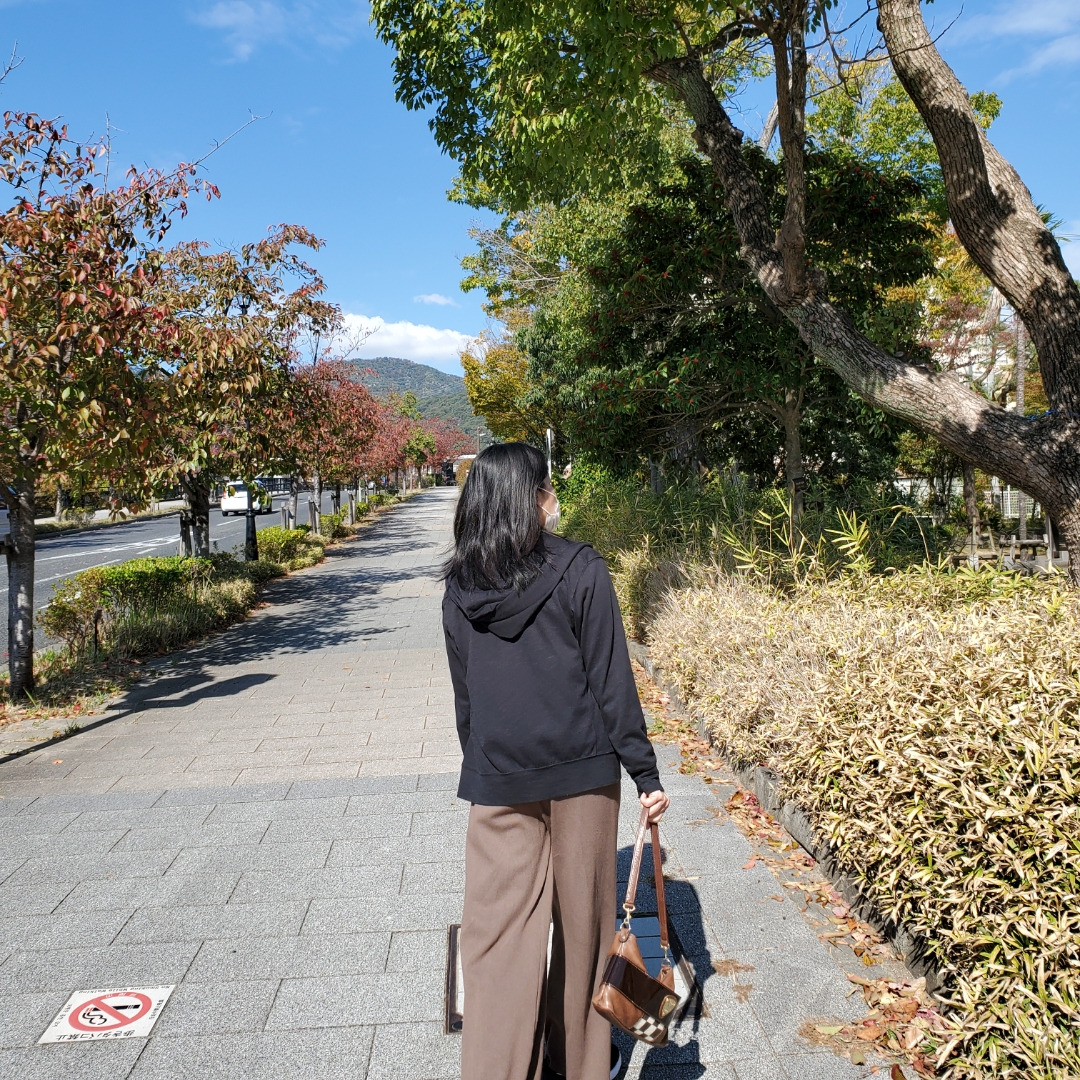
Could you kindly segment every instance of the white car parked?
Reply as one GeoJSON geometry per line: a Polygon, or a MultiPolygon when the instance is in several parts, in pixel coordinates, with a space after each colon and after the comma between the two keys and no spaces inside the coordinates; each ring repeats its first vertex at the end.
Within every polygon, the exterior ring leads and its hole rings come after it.
{"type": "MultiPolygon", "coordinates": [[[[221,498],[220,505],[223,516],[231,514],[246,514],[248,506],[248,487],[242,480],[235,480],[227,483],[221,498]]],[[[252,492],[253,506],[256,513],[270,513],[273,509],[271,496],[260,486],[256,484],[252,492]]]]}

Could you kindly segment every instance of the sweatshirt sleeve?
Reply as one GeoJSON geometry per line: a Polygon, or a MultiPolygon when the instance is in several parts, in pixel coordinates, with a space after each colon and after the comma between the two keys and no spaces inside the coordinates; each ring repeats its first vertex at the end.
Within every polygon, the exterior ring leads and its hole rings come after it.
{"type": "Polygon", "coordinates": [[[621,763],[643,794],[662,789],[655,754],[649,739],[629,657],[625,634],[617,599],[606,565],[600,557],[589,559],[576,585],[573,602],[580,646],[591,691],[600,708],[611,743],[621,763]]]}
{"type": "Polygon", "coordinates": [[[466,662],[452,633],[451,622],[453,613],[444,606],[443,615],[444,637],[455,700],[456,724],[462,751],[464,751],[470,735],[470,706],[466,675],[466,662]]]}

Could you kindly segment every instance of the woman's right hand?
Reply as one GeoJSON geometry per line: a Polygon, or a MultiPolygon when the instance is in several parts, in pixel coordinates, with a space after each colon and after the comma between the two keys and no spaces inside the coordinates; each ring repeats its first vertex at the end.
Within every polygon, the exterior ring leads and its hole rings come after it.
{"type": "Polygon", "coordinates": [[[670,805],[670,798],[662,789],[649,793],[640,793],[639,798],[642,806],[649,811],[648,819],[650,823],[657,824],[661,821],[663,815],[670,805]]]}

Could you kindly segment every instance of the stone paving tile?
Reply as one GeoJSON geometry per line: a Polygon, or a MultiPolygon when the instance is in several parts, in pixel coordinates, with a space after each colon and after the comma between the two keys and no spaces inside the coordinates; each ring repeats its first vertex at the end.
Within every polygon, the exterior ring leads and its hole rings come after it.
{"type": "Polygon", "coordinates": [[[58,949],[40,952],[19,951],[10,956],[0,968],[0,992],[63,992],[56,1008],[76,989],[117,986],[170,984],[180,982],[198,951],[199,942],[168,942],[142,945],[110,945],[105,947],[58,949]]]}
{"type": "Polygon", "coordinates": [[[453,839],[436,834],[429,834],[424,836],[402,838],[388,837],[374,837],[357,840],[342,840],[333,842],[326,866],[332,866],[387,862],[399,858],[408,864],[446,861],[462,853],[462,845],[453,839]]]}
{"type": "Polygon", "coordinates": [[[460,765],[461,754],[450,756],[426,757],[416,757],[365,761],[361,767],[359,775],[363,777],[391,773],[408,774],[413,775],[427,771],[443,773],[450,766],[455,764],[460,765]]]}
{"type": "Polygon", "coordinates": [[[3,842],[6,857],[28,857],[41,855],[56,856],[60,855],[103,854],[116,848],[129,831],[124,828],[114,828],[109,830],[75,833],[66,831],[56,834],[35,834],[7,837],[3,842]]]}
{"type": "Polygon", "coordinates": [[[62,949],[75,946],[90,947],[110,944],[129,920],[134,908],[130,908],[111,911],[70,911],[62,913],[34,915],[5,912],[0,922],[0,946],[25,950],[39,950],[62,949]]]}
{"type": "Polygon", "coordinates": [[[172,873],[156,878],[100,879],[80,882],[70,890],[58,908],[57,912],[82,911],[133,910],[137,907],[152,908],[183,906],[204,903],[225,903],[233,893],[241,876],[239,871],[227,870],[216,873],[172,873]]]}
{"type": "Polygon", "coordinates": [[[115,939],[119,944],[173,943],[187,941],[199,942],[215,938],[298,933],[304,920],[309,900],[288,902],[177,906],[169,908],[144,908],[136,911],[115,939]]]}
{"type": "MultiPolygon", "coordinates": [[[[20,1080],[116,1080],[120,1077],[126,1077],[144,1048],[145,1039],[99,1041],[69,1045],[50,1045],[0,1051],[0,1076],[20,1080]]],[[[64,1003],[60,999],[57,1008],[64,1003]]]]}
{"type": "Polygon", "coordinates": [[[460,1076],[460,1037],[444,1035],[442,1023],[385,1023],[376,1028],[367,1075],[368,1080],[396,1080],[405,1075],[421,1080],[449,1080],[460,1076]],[[407,1070],[403,1072],[403,1062],[408,1062],[407,1070]]]}
{"type": "Polygon", "coordinates": [[[306,820],[319,820],[344,817],[348,802],[348,796],[337,798],[310,798],[271,803],[256,801],[223,804],[208,808],[209,814],[206,820],[212,823],[231,821],[261,821],[267,824],[306,820]]]}
{"type": "Polygon", "coordinates": [[[345,900],[313,899],[303,927],[303,934],[320,934],[377,930],[397,931],[443,929],[453,922],[460,922],[462,898],[461,894],[436,894],[421,897],[403,896],[392,905],[385,908],[355,904],[345,900]]]}
{"type": "Polygon", "coordinates": [[[464,892],[465,864],[462,860],[425,863],[410,863],[405,865],[400,887],[400,893],[429,894],[435,892],[464,892]]]}
{"type": "Polygon", "coordinates": [[[435,959],[446,956],[448,936],[446,927],[434,930],[402,931],[392,933],[385,965],[385,971],[402,973],[430,969],[435,959]]]}
{"type": "Polygon", "coordinates": [[[374,1029],[369,1027],[352,1027],[329,1031],[319,1030],[250,1033],[178,1038],[151,1038],[129,1080],[175,1080],[179,1077],[197,1077],[204,1080],[365,1080],[374,1029]]]}
{"type": "Polygon", "coordinates": [[[302,843],[239,844],[224,846],[188,848],[177,853],[170,870],[176,873],[188,874],[209,871],[237,870],[241,871],[278,868],[285,870],[301,868],[318,868],[325,865],[331,849],[331,841],[313,841],[302,843]]]}
{"type": "Polygon", "coordinates": [[[16,885],[126,877],[137,878],[158,876],[166,870],[177,856],[179,848],[171,850],[147,852],[115,852],[100,854],[62,855],[43,855],[27,858],[16,872],[6,879],[5,884],[16,885]]]}
{"type": "Polygon", "coordinates": [[[56,1015],[66,998],[56,993],[38,993],[4,992],[0,994],[0,1049],[23,1047],[34,1044],[56,1015]]]}
{"type": "Polygon", "coordinates": [[[367,865],[363,864],[306,870],[281,870],[243,873],[230,899],[230,903],[272,902],[285,900],[349,898],[366,899],[377,897],[395,896],[401,891],[402,863],[391,864],[367,865]]]}
{"type": "MultiPolygon", "coordinates": [[[[267,822],[233,822],[210,824],[204,823],[182,827],[130,828],[114,845],[114,851],[143,851],[167,848],[174,849],[179,845],[185,848],[253,843],[258,843],[264,836],[268,827],[267,822]]],[[[95,836],[100,833],[85,834],[95,836]]]]}
{"type": "Polygon", "coordinates": [[[157,785],[166,784],[170,789],[169,794],[175,797],[183,793],[183,789],[190,788],[201,789],[204,784],[233,784],[239,775],[239,769],[231,769],[223,772],[204,773],[196,772],[174,773],[162,773],[151,776],[133,775],[121,775],[114,780],[109,790],[120,792],[124,791],[139,792],[150,783],[157,785]]]}
{"type": "Polygon", "coordinates": [[[365,973],[358,975],[283,980],[267,1022],[267,1030],[347,1026],[361,1024],[377,1024],[391,1015],[399,1024],[441,1020],[444,1006],[445,977],[441,970],[411,973],[408,980],[403,980],[395,973],[365,973]]]}
{"type": "Polygon", "coordinates": [[[263,838],[262,843],[278,843],[328,840],[333,841],[359,839],[375,837],[408,837],[412,817],[411,813],[396,813],[390,812],[383,816],[373,813],[368,814],[330,817],[313,819],[295,818],[272,823],[263,838]]]}
{"type": "Polygon", "coordinates": [[[50,883],[38,885],[16,886],[0,886],[0,911],[6,913],[13,912],[22,915],[42,915],[52,913],[76,887],[76,882],[50,883]]]}
{"type": "Polygon", "coordinates": [[[279,981],[275,979],[234,981],[206,984],[183,983],[171,996],[154,1030],[154,1038],[216,1034],[262,1030],[278,991],[279,981]]]}
{"type": "Polygon", "coordinates": [[[350,762],[317,763],[292,766],[262,767],[245,767],[236,779],[239,784],[253,783],[265,780],[276,780],[299,781],[348,776],[356,776],[359,770],[359,764],[355,760],[350,762]]]}
{"type": "Polygon", "coordinates": [[[205,942],[184,978],[186,983],[215,983],[251,979],[275,979],[350,975],[385,970],[392,937],[390,931],[350,934],[328,934],[317,936],[271,936],[217,939],[205,942]]]}

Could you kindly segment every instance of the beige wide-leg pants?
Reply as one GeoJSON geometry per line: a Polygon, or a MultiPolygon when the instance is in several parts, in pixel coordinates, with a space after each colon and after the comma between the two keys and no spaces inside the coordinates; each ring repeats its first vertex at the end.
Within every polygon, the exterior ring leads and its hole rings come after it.
{"type": "Polygon", "coordinates": [[[461,945],[465,999],[462,1050],[462,1080],[540,1080],[546,1033],[549,1064],[569,1080],[608,1080],[611,1025],[590,1007],[614,932],[619,784],[570,797],[505,807],[472,805],[466,845],[466,880],[461,945]],[[549,926],[553,926],[552,962],[547,973],[549,926]]]}

